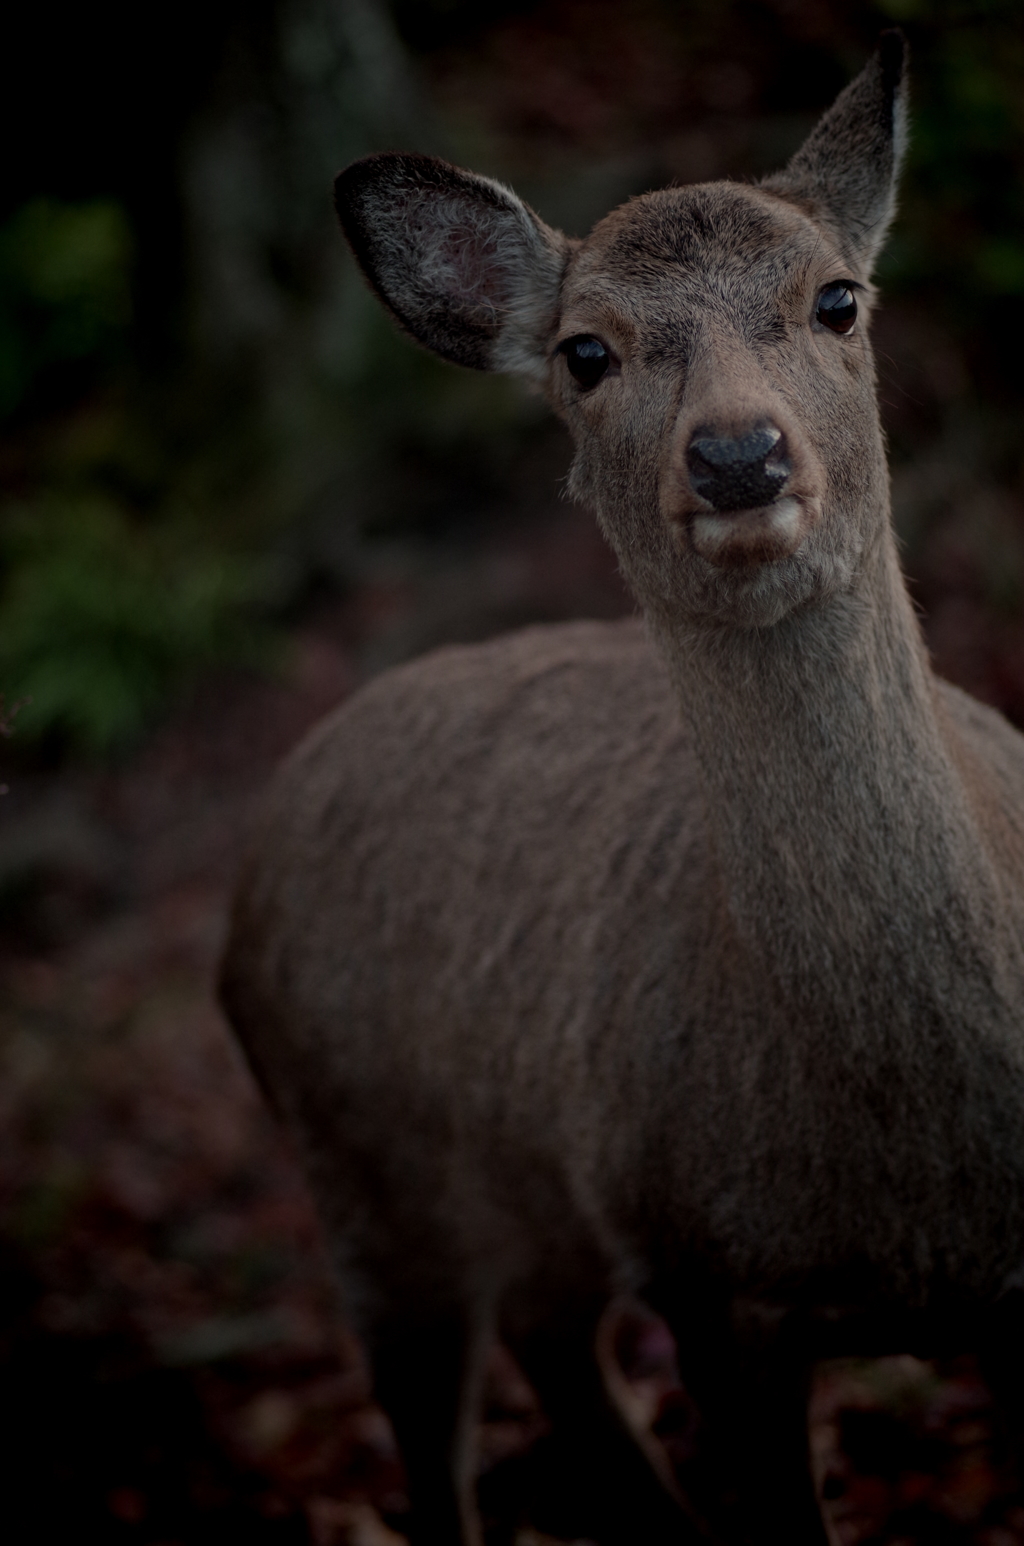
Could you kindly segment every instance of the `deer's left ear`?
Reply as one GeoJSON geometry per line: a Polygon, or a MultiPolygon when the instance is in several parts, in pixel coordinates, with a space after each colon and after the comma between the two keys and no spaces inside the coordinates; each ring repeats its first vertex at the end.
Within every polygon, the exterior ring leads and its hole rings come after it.
{"type": "Polygon", "coordinates": [[[799,204],[833,232],[849,261],[867,277],[883,245],[896,205],[897,178],[906,142],[906,44],[902,33],[895,29],[882,33],[878,50],[863,71],[843,91],[784,170],[765,179],[761,186],[799,204]]]}

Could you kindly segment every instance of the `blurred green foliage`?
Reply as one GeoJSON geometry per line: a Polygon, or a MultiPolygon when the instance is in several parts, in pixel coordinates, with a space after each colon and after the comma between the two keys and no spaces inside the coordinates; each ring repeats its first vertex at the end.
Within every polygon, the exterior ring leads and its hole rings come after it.
{"type": "Polygon", "coordinates": [[[67,375],[70,367],[85,367],[73,378],[73,390],[94,384],[96,373],[124,353],[126,335],[131,321],[131,270],[133,243],[127,218],[118,204],[107,200],[71,205],[40,197],[23,206],[0,228],[0,421],[27,405],[38,388],[54,385],[54,375],[67,375]]]}
{"type": "Polygon", "coordinates": [[[29,468],[29,485],[0,508],[0,678],[7,702],[20,704],[13,728],[20,743],[37,742],[90,755],[105,754],[135,739],[175,689],[204,667],[225,659],[253,658],[261,645],[251,612],[260,592],[257,564],[197,535],[196,523],[172,517],[147,521],[108,485],[127,482],[142,449],[140,431],[127,398],[133,241],[125,211],[109,200],[70,205],[47,197],[25,204],[0,228],[0,419],[28,436],[42,419],[43,465],[29,468]],[[89,433],[67,436],[67,416],[113,388],[117,394],[106,415],[108,432],[99,457],[89,433]],[[53,452],[59,429],[65,430],[63,456],[53,452]]]}
{"type": "Polygon", "coordinates": [[[258,656],[261,641],[249,614],[259,595],[259,575],[254,565],[199,548],[172,525],[140,529],[117,505],[95,494],[74,499],[50,497],[10,512],[3,532],[2,555],[7,574],[0,633],[0,676],[23,701],[16,730],[27,737],[64,737],[86,753],[105,753],[138,733],[175,687],[199,669],[217,660],[258,656]]]}

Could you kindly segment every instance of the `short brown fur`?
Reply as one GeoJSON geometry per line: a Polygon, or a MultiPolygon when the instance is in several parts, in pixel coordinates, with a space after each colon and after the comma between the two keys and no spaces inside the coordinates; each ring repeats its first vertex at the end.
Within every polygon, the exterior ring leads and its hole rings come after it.
{"type": "Polygon", "coordinates": [[[534,629],[478,647],[445,649],[377,680],[316,730],[279,775],[240,887],[223,977],[224,1001],[263,1081],[299,1141],[408,1466],[417,1542],[477,1541],[471,1439],[486,1343],[499,1330],[518,1352],[564,1436],[558,1462],[587,1529],[606,1540],[813,1538],[821,1529],[805,1465],[803,1385],[808,1360],[824,1348],[967,1346],[1024,1282],[1024,740],[998,716],[933,677],[898,567],[868,334],[870,266],[892,210],[902,122],[899,39],[890,37],[787,169],[758,188],[725,183],[651,193],[612,213],[577,245],[548,230],[507,190],[434,162],[412,222],[400,218],[415,158],[372,158],[339,178],[339,210],[370,277],[407,330],[445,354],[539,379],[576,440],[573,492],[593,505],[644,612],[644,621],[534,629]],[[603,1307],[620,1291],[646,1293],[674,1326],[684,1375],[704,1412],[702,1459],[675,1500],[636,1457],[593,1369],[593,1338],[603,1307]],[[767,421],[783,434],[792,470],[775,505],[722,515],[694,490],[687,457],[699,430],[736,437],[767,421]],[[815,320],[823,286],[858,284],[863,318],[846,337],[815,320]],[[612,364],[591,391],[573,381],[562,345],[578,334],[600,338],[612,364]]]}

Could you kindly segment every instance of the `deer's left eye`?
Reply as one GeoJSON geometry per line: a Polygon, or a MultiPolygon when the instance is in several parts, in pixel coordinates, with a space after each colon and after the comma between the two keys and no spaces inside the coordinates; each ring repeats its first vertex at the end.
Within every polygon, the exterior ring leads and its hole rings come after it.
{"type": "Polygon", "coordinates": [[[604,345],[593,335],[577,335],[561,345],[569,371],[582,389],[588,390],[594,387],[607,372],[610,362],[610,357],[604,345]]]}
{"type": "Polygon", "coordinates": [[[853,327],[857,314],[857,304],[854,294],[848,286],[840,284],[833,284],[824,288],[819,295],[817,304],[816,317],[819,322],[840,334],[849,333],[853,327]]]}

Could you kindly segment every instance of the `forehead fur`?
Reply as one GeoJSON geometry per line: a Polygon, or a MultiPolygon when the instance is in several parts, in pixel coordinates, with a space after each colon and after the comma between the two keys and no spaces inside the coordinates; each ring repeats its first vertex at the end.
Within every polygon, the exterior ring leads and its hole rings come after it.
{"type": "Polygon", "coordinates": [[[634,198],[600,221],[572,255],[563,294],[568,305],[585,300],[595,290],[615,289],[621,300],[631,294],[642,304],[645,292],[658,294],[662,302],[674,291],[681,300],[694,285],[702,292],[702,304],[708,305],[708,290],[729,301],[741,288],[747,297],[758,293],[777,310],[794,290],[802,288],[811,266],[825,266],[839,259],[835,247],[819,227],[787,201],[755,188],[723,182],[660,190],[634,198]]]}

